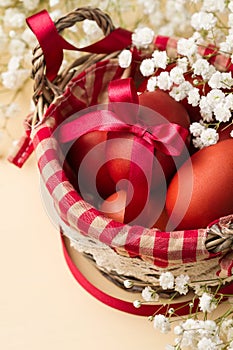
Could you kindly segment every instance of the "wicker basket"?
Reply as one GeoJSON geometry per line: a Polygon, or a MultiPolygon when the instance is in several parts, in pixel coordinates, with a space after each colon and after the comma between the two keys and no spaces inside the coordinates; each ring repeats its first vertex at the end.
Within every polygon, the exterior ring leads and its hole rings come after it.
{"type": "MultiPolygon", "coordinates": [[[[150,229],[142,227],[126,225],[121,225],[104,216],[96,209],[82,199],[71,183],[67,169],[63,168],[64,157],[58,141],[55,137],[54,131],[57,126],[81,108],[80,99],[87,108],[90,104],[94,80],[101,76],[103,82],[96,103],[107,103],[106,90],[110,81],[129,76],[128,69],[119,69],[117,57],[120,51],[104,54],[85,54],[75,60],[71,66],[60,72],[52,82],[46,77],[46,66],[43,52],[39,44],[33,52],[33,64],[32,77],[34,81],[34,94],[33,98],[36,105],[36,111],[34,115],[28,122],[32,129],[31,133],[42,180],[47,187],[59,217],[59,222],[63,235],[69,238],[72,246],[93,262],[104,275],[119,286],[123,286],[125,279],[133,279],[135,291],[141,290],[145,284],[159,286],[159,277],[162,271],[171,271],[176,276],[187,272],[193,282],[197,276],[199,280],[215,280],[217,275],[228,277],[227,282],[231,281],[231,254],[233,234],[233,215],[218,220],[208,227],[194,230],[167,232],[161,232],[157,229],[150,229]]],[[[98,9],[84,8],[79,8],[56,21],[55,26],[60,34],[64,29],[86,19],[95,20],[105,36],[114,31],[114,27],[109,16],[98,9]]],[[[175,55],[175,38],[166,40],[166,48],[168,55],[175,55]]],[[[217,281],[212,282],[213,287],[217,281]]]]}

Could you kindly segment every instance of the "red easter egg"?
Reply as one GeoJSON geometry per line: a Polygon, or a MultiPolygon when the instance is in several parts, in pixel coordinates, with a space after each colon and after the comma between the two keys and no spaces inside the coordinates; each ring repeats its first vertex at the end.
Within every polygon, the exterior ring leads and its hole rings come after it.
{"type": "Polygon", "coordinates": [[[151,228],[156,222],[161,228],[165,227],[165,217],[162,208],[161,202],[159,202],[159,198],[154,195],[149,198],[147,203],[143,206],[141,206],[139,196],[137,199],[133,198],[131,199],[133,202],[133,208],[130,212],[126,218],[127,198],[127,192],[124,190],[120,190],[110,196],[102,203],[100,207],[100,211],[105,215],[114,220],[119,222],[129,224],[140,225],[144,227],[151,228]],[[138,206],[140,206],[140,211],[137,210],[138,206]]]}
{"type": "Polygon", "coordinates": [[[156,188],[156,191],[152,192],[150,196],[150,200],[149,204],[148,213],[150,227],[156,228],[160,230],[161,231],[166,231],[166,226],[169,218],[165,207],[165,202],[166,196],[162,192],[160,193],[156,188]]]}
{"type": "Polygon", "coordinates": [[[116,221],[129,224],[131,223],[139,225],[143,225],[145,221],[145,215],[139,216],[143,209],[144,209],[141,201],[140,200],[140,196],[134,197],[127,200],[127,191],[123,190],[119,190],[111,195],[102,203],[100,207],[100,211],[109,217],[116,221]],[[128,205],[130,205],[130,209],[126,212],[128,205]]]}
{"type": "Polygon", "coordinates": [[[143,106],[151,109],[161,115],[163,118],[156,114],[152,114],[146,109],[141,109],[140,114],[141,118],[150,125],[154,125],[162,123],[164,118],[171,123],[175,123],[180,125],[187,129],[189,128],[190,122],[189,116],[185,108],[171,97],[169,94],[159,89],[154,90],[156,91],[150,92],[145,92],[139,95],[139,102],[140,106],[143,106]]]}
{"type": "MultiPolygon", "coordinates": [[[[165,119],[169,122],[175,123],[180,125],[187,129],[189,128],[189,117],[184,107],[178,103],[166,93],[160,90],[157,90],[153,92],[145,92],[139,96],[139,104],[149,108],[141,108],[140,112],[140,116],[144,123],[150,125],[154,125],[164,123],[165,119]],[[157,115],[154,111],[159,113],[157,115]]],[[[106,150],[106,157],[108,160],[108,167],[109,173],[114,182],[116,183],[123,179],[129,179],[130,162],[133,143],[134,135],[130,133],[116,132],[108,132],[108,139],[111,139],[111,143],[107,143],[106,150]]],[[[183,163],[188,155],[187,151],[182,152],[180,156],[173,157],[169,156],[158,150],[154,151],[156,159],[153,163],[152,174],[151,188],[155,188],[163,183],[164,178],[169,181],[177,168],[183,163]]],[[[145,191],[143,186],[140,190],[145,191]]],[[[187,144],[190,142],[188,137],[187,144]]]]}
{"type": "Polygon", "coordinates": [[[85,192],[96,193],[96,189],[99,193],[103,198],[108,197],[111,193],[115,192],[115,185],[112,180],[108,173],[107,166],[105,163],[105,142],[107,138],[107,132],[101,131],[94,131],[80,137],[80,138],[76,140],[70,149],[67,158],[69,163],[73,169],[77,176],[78,180],[78,187],[85,192]]]}
{"type": "MultiPolygon", "coordinates": [[[[177,124],[183,127],[188,130],[190,123],[189,116],[185,108],[181,104],[176,101],[164,91],[158,89],[153,92],[145,92],[139,96],[139,101],[140,105],[147,107],[154,111],[158,113],[169,122],[177,124]]],[[[155,155],[161,166],[164,172],[164,175],[168,183],[178,167],[185,161],[188,155],[187,149],[178,156],[169,156],[158,150],[155,150],[155,155]]],[[[163,123],[163,119],[159,117],[159,115],[150,113],[147,109],[141,109],[141,118],[151,125],[155,124],[163,123]],[[153,122],[153,117],[155,119],[153,122]]],[[[186,141],[186,146],[188,146],[190,141],[189,135],[186,141]]]]}
{"type": "Polygon", "coordinates": [[[131,155],[134,139],[134,134],[127,132],[108,132],[108,138],[109,142],[107,142],[106,153],[106,159],[108,160],[107,164],[109,173],[115,184],[117,184],[120,180],[129,178],[129,174],[131,155]]]}
{"type": "Polygon", "coordinates": [[[166,208],[173,225],[177,230],[204,228],[213,221],[222,217],[233,213],[233,139],[228,139],[202,149],[191,156],[190,160],[186,161],[177,172],[171,181],[167,191],[166,208]]]}
{"type": "Polygon", "coordinates": [[[103,213],[108,217],[116,221],[123,223],[124,221],[125,208],[126,204],[127,195],[126,191],[122,190],[119,191],[114,193],[107,198],[101,205],[99,210],[103,213]]]}
{"type": "Polygon", "coordinates": [[[154,228],[156,228],[160,230],[161,231],[167,232],[166,231],[168,230],[166,229],[169,218],[168,214],[167,213],[166,208],[164,207],[160,215],[156,221],[155,221],[151,227],[154,228]]]}

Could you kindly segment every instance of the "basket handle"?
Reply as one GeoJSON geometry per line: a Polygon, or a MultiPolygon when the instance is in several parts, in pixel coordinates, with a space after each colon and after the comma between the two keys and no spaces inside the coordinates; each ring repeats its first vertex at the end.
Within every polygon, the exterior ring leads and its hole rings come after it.
{"type": "Polygon", "coordinates": [[[109,15],[96,8],[85,7],[87,8],[78,8],[55,22],[52,21],[47,11],[44,10],[28,18],[27,23],[38,39],[39,43],[33,52],[33,57],[32,64],[33,66],[31,75],[34,80],[34,103],[38,104],[38,96],[44,93],[48,106],[52,101],[55,95],[60,95],[64,90],[59,88],[59,80],[57,75],[63,59],[63,49],[70,50],[83,51],[93,53],[110,53],[121,50],[131,44],[131,32],[121,28],[115,28],[109,15]],[[80,49],[72,45],[63,38],[60,34],[65,29],[72,26],[77,22],[81,22],[86,19],[94,20],[103,32],[105,38],[94,44],[80,49]],[[53,94],[47,92],[52,90],[53,94]]]}

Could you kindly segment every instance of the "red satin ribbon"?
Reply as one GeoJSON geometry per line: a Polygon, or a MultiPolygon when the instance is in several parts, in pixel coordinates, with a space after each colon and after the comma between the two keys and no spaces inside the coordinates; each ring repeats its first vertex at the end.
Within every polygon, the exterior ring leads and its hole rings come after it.
{"type": "MultiPolygon", "coordinates": [[[[98,130],[101,131],[116,131],[129,132],[140,138],[143,138],[145,142],[162,152],[168,155],[174,156],[178,156],[183,149],[185,140],[188,134],[187,130],[178,124],[166,122],[156,125],[145,125],[140,117],[137,113],[139,107],[137,103],[138,100],[132,78],[126,78],[113,81],[109,85],[109,93],[110,103],[108,106],[108,110],[98,110],[85,113],[85,109],[77,113],[77,115],[73,115],[72,120],[62,124],[58,129],[58,137],[60,142],[65,143],[72,141],[87,133],[98,130]]],[[[155,112],[155,115],[160,115],[155,112]]]]}
{"type": "Polygon", "coordinates": [[[127,124],[121,120],[119,118],[114,112],[107,110],[96,110],[83,115],[77,112],[77,118],[61,125],[58,130],[58,137],[60,142],[65,143],[75,140],[83,135],[93,131],[114,131],[128,132],[132,133],[140,138],[142,138],[149,144],[168,155],[176,156],[180,154],[184,146],[182,139],[185,140],[188,131],[176,124],[171,123],[158,125],[153,128],[144,126],[141,124],[127,124]],[[175,145],[176,141],[177,148],[175,145]]]}
{"type": "MultiPolygon", "coordinates": [[[[103,131],[108,131],[108,139],[114,138],[114,132],[125,132],[133,134],[129,173],[127,185],[124,189],[126,190],[126,207],[124,215],[124,222],[134,224],[139,224],[145,227],[147,218],[144,213],[148,205],[153,164],[154,160],[154,148],[159,150],[168,155],[176,156],[180,154],[184,146],[184,141],[188,133],[188,131],[179,125],[167,122],[158,114],[160,122],[165,121],[164,123],[156,125],[146,125],[140,117],[137,92],[133,84],[132,78],[113,80],[109,85],[109,101],[108,110],[98,110],[87,113],[78,118],[79,113],[74,120],[61,125],[58,130],[58,140],[63,143],[75,140],[85,134],[96,130],[103,131]],[[132,215],[132,211],[137,219],[133,222],[132,215]],[[131,190],[142,187],[144,191],[131,190]],[[139,204],[135,209],[135,202],[139,204]]],[[[155,118],[155,123],[159,122],[155,118]]]]}
{"type": "Polygon", "coordinates": [[[118,28],[113,31],[107,36],[98,42],[83,48],[78,48],[74,46],[68,42],[59,34],[55,25],[51,18],[46,10],[44,10],[26,19],[26,22],[37,38],[43,51],[46,64],[46,75],[49,80],[53,81],[56,77],[63,60],[63,49],[70,50],[81,51],[93,53],[111,53],[115,51],[120,51],[122,50],[131,44],[131,37],[132,33],[130,31],[120,28],[118,28]]]}

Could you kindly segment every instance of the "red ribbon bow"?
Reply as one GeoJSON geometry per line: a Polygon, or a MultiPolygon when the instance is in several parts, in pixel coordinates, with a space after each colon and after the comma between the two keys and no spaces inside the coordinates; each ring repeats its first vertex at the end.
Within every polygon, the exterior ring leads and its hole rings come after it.
{"type": "MultiPolygon", "coordinates": [[[[130,213],[133,206],[135,211],[135,207],[134,203],[138,200],[142,204],[138,210],[137,222],[143,222],[143,211],[140,215],[141,208],[145,208],[148,202],[154,157],[154,149],[159,150],[168,155],[176,156],[180,154],[184,146],[184,141],[188,135],[188,131],[179,125],[169,122],[155,111],[153,115],[157,117],[152,125],[148,125],[143,122],[143,115],[140,117],[140,107],[138,103],[138,96],[131,77],[130,78],[111,81],[109,85],[109,98],[110,102],[105,110],[104,109],[92,111],[84,110],[72,116],[72,120],[64,123],[58,127],[58,138],[60,142],[64,143],[72,141],[87,133],[97,130],[102,131],[108,131],[111,136],[115,132],[128,132],[134,135],[132,144],[130,168],[128,181],[132,184],[134,188],[140,187],[142,183],[147,182],[147,191],[139,194],[138,191],[134,191],[133,196],[133,200],[130,201],[125,210],[125,222],[129,222],[130,213]],[[142,171],[145,175],[142,181],[142,171]]],[[[127,193],[127,198],[132,198],[132,194],[128,186],[127,193]]]]}

